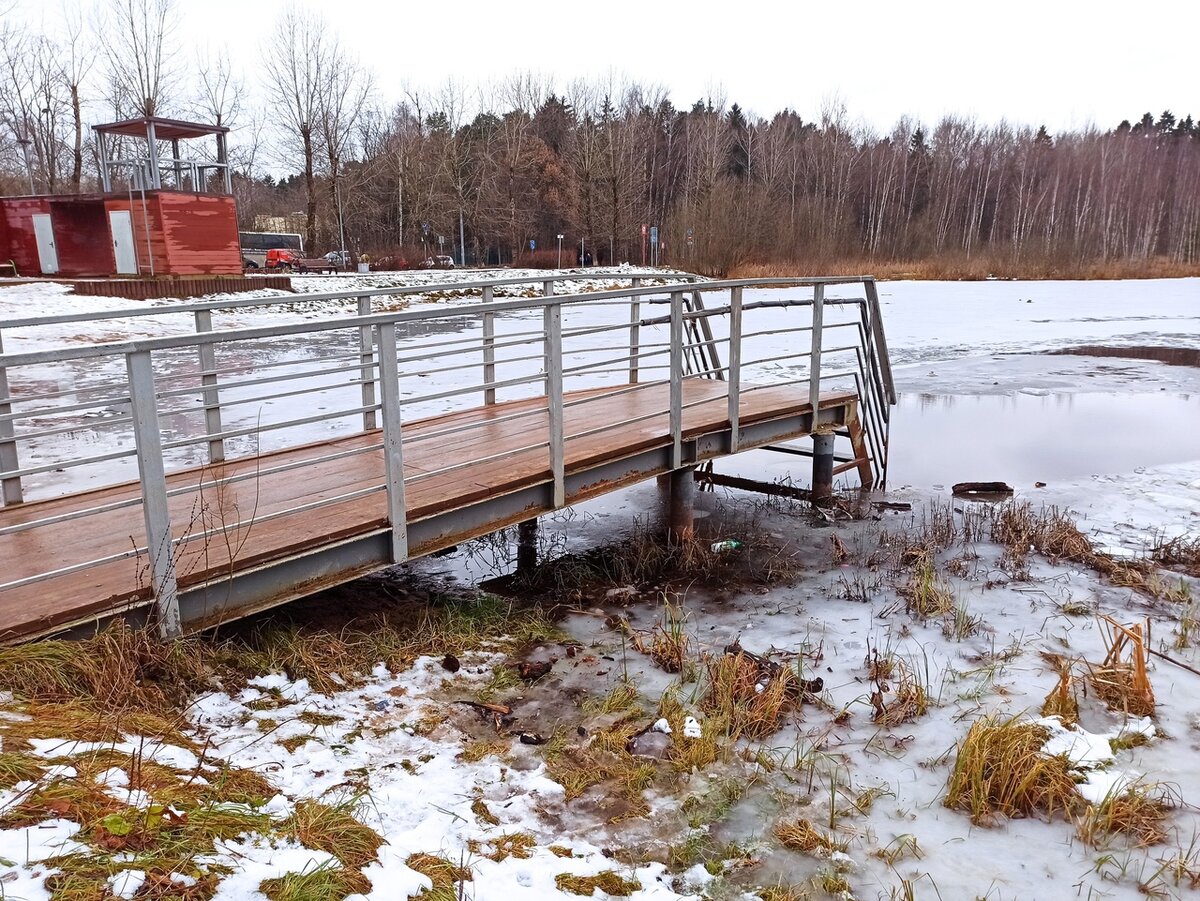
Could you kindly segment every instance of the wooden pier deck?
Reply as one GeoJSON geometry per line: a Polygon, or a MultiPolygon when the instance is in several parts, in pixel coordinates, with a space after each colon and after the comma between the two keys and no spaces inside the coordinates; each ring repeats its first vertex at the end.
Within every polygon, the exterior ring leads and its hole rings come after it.
{"type": "Polygon", "coordinates": [[[837,473],[853,470],[863,486],[881,486],[886,476],[888,406],[895,401],[874,281],[867,277],[670,282],[652,274],[632,274],[627,285],[560,296],[555,283],[581,277],[559,273],[540,278],[541,295],[501,299],[495,290],[518,288],[529,280],[509,277],[455,285],[455,296],[475,291],[482,302],[377,311],[372,303],[430,288],[373,288],[295,298],[224,299],[154,308],[47,314],[0,322],[0,332],[61,326],[90,328],[99,320],[182,315],[193,321],[195,331],[11,352],[0,355],[0,643],[91,631],[115,616],[155,626],[163,638],[209,628],[660,474],[680,479],[697,464],[760,446],[809,454],[784,442],[813,435],[814,485],[828,492],[837,473]],[[282,304],[350,302],[355,313],[214,329],[213,313],[282,304]],[[57,472],[80,467],[103,478],[136,461],[138,480],[35,500],[26,490],[55,492],[57,472]],[[746,290],[800,286],[805,293],[745,298],[746,290]],[[825,298],[826,288],[856,285],[865,296],[825,298]],[[835,435],[850,437],[850,453],[835,456],[835,435]],[[259,453],[255,442],[268,433],[278,450],[259,453]]]}
{"type": "MultiPolygon", "coordinates": [[[[287,564],[319,550],[388,531],[386,499],[382,491],[307,512],[286,511],[381,484],[384,474],[383,449],[332,460],[315,458],[380,444],[377,431],[168,474],[168,489],[189,489],[170,498],[172,532],[182,538],[174,562],[181,597],[207,595],[202,615],[183,618],[193,630],[248,611],[243,606],[221,603],[222,586],[238,575],[278,568],[280,591],[264,607],[388,564],[384,558],[296,582],[285,574],[287,564]],[[281,472],[206,489],[201,483],[307,460],[314,462],[281,472]],[[221,524],[247,520],[251,525],[224,531],[221,524]],[[217,535],[188,538],[216,528],[217,535]]],[[[482,407],[406,424],[403,445],[409,528],[444,520],[410,545],[413,557],[551,509],[529,492],[551,481],[546,450],[531,447],[549,440],[546,400],[536,398],[482,407]],[[480,514],[456,528],[453,513],[473,508],[480,514]],[[512,506],[497,501],[524,493],[531,502],[512,506]],[[427,439],[424,435],[451,428],[455,433],[427,439]],[[515,419],[510,415],[525,409],[537,414],[515,419]],[[426,479],[422,474],[464,464],[426,479]]],[[[568,436],[645,415],[649,417],[565,441],[565,470],[573,485],[566,500],[573,502],[669,470],[664,461],[652,466],[633,458],[664,451],[672,442],[667,412],[667,384],[627,392],[599,389],[566,394],[565,432],[568,436]]],[[[150,599],[145,560],[139,555],[0,591],[0,641],[12,641],[50,633],[146,605],[150,599]]],[[[137,544],[143,532],[141,504],[0,536],[0,558],[6,562],[4,578],[12,581],[120,553],[137,544]]],[[[759,434],[742,436],[742,447],[799,437],[811,428],[811,407],[795,387],[782,386],[742,392],[739,409],[741,428],[759,434]]],[[[714,456],[728,442],[727,393],[721,381],[688,381],[684,387],[684,441],[708,448],[689,455],[693,462],[714,456]]],[[[139,497],[138,482],[0,509],[0,528],[139,497]]],[[[828,424],[844,425],[855,418],[856,395],[845,392],[822,395],[820,407],[828,424]]]]}

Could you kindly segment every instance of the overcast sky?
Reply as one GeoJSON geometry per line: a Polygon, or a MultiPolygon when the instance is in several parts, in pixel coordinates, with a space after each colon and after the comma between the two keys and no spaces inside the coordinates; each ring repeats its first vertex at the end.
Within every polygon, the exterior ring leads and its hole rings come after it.
{"type": "MultiPolygon", "coordinates": [[[[685,0],[611,0],[584,4],[470,0],[442,3],[383,0],[296,0],[327,17],[349,47],[374,70],[380,100],[397,100],[405,87],[436,88],[452,78],[470,87],[521,69],[550,76],[563,88],[574,78],[612,75],[666,87],[678,107],[711,93],[766,117],[785,106],[816,119],[823,102],[838,97],[852,117],[886,131],[904,113],[930,123],[946,113],[1046,126],[1053,132],[1094,122],[1106,128],[1145,111],[1200,115],[1200,2],[1152,0],[1130,3],[1011,0],[1003,3],[862,1],[835,3],[685,0]]],[[[283,3],[240,0],[179,0],[181,19],[176,37],[190,60],[192,47],[226,45],[254,92],[258,56],[283,3]]],[[[38,21],[56,0],[17,0],[19,13],[38,21]]]]}

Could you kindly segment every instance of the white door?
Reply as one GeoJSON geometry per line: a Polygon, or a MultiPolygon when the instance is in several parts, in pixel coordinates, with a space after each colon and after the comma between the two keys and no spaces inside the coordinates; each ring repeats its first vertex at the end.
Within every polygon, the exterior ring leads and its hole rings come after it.
{"type": "Polygon", "coordinates": [[[138,266],[134,242],[131,215],[129,211],[109,211],[110,228],[117,274],[138,274],[138,266]]]}
{"type": "Polygon", "coordinates": [[[32,218],[39,260],[41,274],[49,275],[59,273],[59,263],[50,214],[34,214],[32,218]]]}

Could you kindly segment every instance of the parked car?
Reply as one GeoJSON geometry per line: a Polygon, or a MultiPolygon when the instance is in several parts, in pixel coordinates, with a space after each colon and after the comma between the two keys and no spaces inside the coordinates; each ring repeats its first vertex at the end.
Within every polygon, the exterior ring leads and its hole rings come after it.
{"type": "Polygon", "coordinates": [[[446,255],[435,255],[424,260],[421,264],[421,269],[455,269],[455,264],[453,257],[446,255]]]}
{"type": "Polygon", "coordinates": [[[301,259],[298,253],[289,249],[281,248],[269,249],[266,254],[265,264],[265,268],[270,269],[284,269],[289,270],[295,267],[296,263],[301,259]]]}
{"type": "Polygon", "coordinates": [[[243,257],[243,268],[246,270],[255,270],[260,268],[259,263],[248,257],[243,257]]]}

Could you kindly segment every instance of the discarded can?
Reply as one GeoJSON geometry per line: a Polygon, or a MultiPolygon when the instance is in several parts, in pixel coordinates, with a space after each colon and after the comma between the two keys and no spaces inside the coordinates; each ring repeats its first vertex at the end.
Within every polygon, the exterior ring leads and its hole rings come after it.
{"type": "Polygon", "coordinates": [[[744,546],[741,541],[734,539],[724,539],[711,544],[711,551],[715,553],[725,552],[739,549],[744,546]]]}

